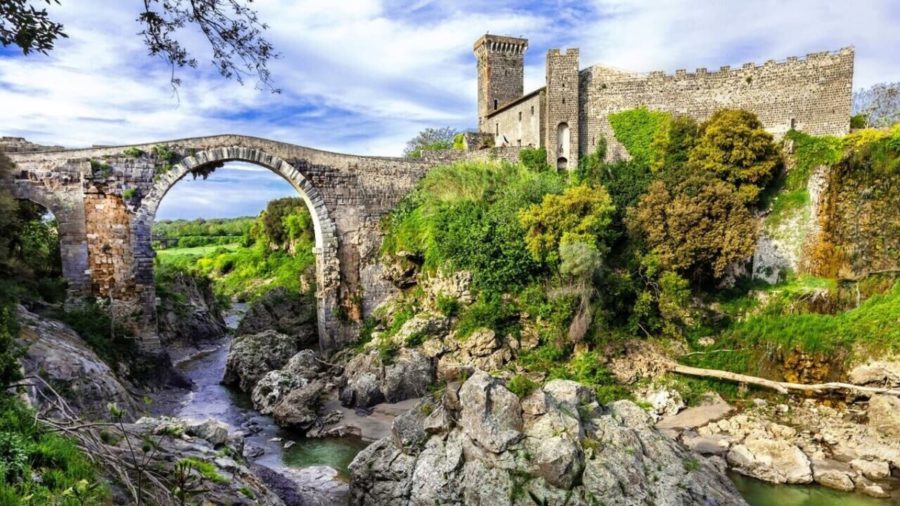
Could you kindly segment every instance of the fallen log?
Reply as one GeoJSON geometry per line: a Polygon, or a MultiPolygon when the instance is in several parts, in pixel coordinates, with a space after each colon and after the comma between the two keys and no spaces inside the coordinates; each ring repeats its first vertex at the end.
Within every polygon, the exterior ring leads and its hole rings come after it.
{"type": "Polygon", "coordinates": [[[673,363],[670,370],[675,373],[704,378],[711,378],[747,384],[772,389],[783,394],[788,394],[792,391],[819,394],[838,392],[850,393],[858,397],[868,398],[874,395],[891,395],[900,397],[900,389],[896,389],[876,387],[869,387],[839,382],[833,382],[813,384],[803,384],[775,381],[748,375],[713,369],[707,369],[694,367],[673,363]]]}

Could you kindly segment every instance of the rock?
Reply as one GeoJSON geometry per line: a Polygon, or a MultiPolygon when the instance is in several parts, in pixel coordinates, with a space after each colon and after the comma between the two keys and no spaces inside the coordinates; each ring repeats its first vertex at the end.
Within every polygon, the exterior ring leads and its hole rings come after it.
{"type": "Polygon", "coordinates": [[[855,486],[852,477],[852,470],[845,464],[835,461],[818,461],[812,463],[813,478],[815,482],[826,487],[846,492],[854,490],[855,486]]]}
{"type": "Polygon", "coordinates": [[[893,438],[900,438],[900,398],[894,396],[884,395],[874,395],[869,399],[868,412],[869,425],[883,434],[893,438]]]}
{"type": "Polygon", "coordinates": [[[705,336],[698,339],[697,344],[704,347],[709,347],[715,344],[715,342],[716,342],[714,338],[710,336],[705,336]]]}
{"type": "MultiPolygon", "coordinates": [[[[65,324],[38,316],[19,306],[16,313],[21,329],[16,343],[26,350],[20,361],[25,376],[40,376],[54,387],[76,413],[87,419],[109,419],[108,403],[114,403],[130,417],[139,411],[126,388],[113,371],[77,333],[65,324]]],[[[45,385],[39,383],[25,389],[30,404],[47,416],[56,417],[57,404],[47,401],[53,397],[45,385]]]]}
{"type": "Polygon", "coordinates": [[[688,408],[673,416],[662,418],[657,424],[657,428],[664,429],[674,429],[678,430],[693,429],[704,426],[712,422],[722,419],[735,409],[716,394],[708,394],[700,406],[688,408]]]}
{"type": "Polygon", "coordinates": [[[299,469],[287,468],[277,471],[261,465],[254,465],[251,469],[283,502],[287,506],[329,506],[347,504],[349,493],[349,485],[339,478],[337,470],[327,466],[312,466],[299,469]]]}
{"type": "Polygon", "coordinates": [[[420,342],[424,341],[426,337],[443,337],[447,330],[449,322],[447,318],[438,315],[430,314],[417,314],[404,323],[394,336],[391,337],[391,341],[398,346],[405,346],[412,338],[420,342]]]}
{"type": "Polygon", "coordinates": [[[227,385],[236,385],[245,392],[249,392],[264,375],[270,371],[281,369],[298,350],[295,338],[272,330],[268,330],[257,334],[245,335],[240,335],[233,340],[228,354],[224,376],[222,382],[227,385]]]}
{"type": "Polygon", "coordinates": [[[440,296],[453,298],[457,300],[462,304],[469,304],[473,302],[473,298],[470,290],[472,279],[472,273],[467,271],[455,271],[449,274],[439,271],[436,275],[432,276],[425,280],[424,287],[427,293],[434,299],[440,296]]]}
{"type": "Polygon", "coordinates": [[[224,444],[229,438],[229,428],[226,424],[214,419],[208,419],[202,422],[196,422],[187,424],[185,428],[185,432],[190,435],[203,439],[209,442],[214,446],[218,446],[224,444]]]}
{"type": "Polygon", "coordinates": [[[856,491],[871,497],[882,498],[890,498],[891,496],[890,492],[884,488],[881,484],[873,482],[863,477],[858,477],[856,480],[856,491]]]}
{"type": "Polygon", "coordinates": [[[765,481],[778,484],[783,483],[795,484],[802,483],[809,483],[813,480],[810,462],[800,448],[783,440],[755,438],[748,437],[743,443],[732,446],[726,457],[729,464],[739,473],[765,481]]]}
{"type": "Polygon", "coordinates": [[[293,390],[289,393],[274,407],[272,414],[275,421],[279,426],[303,430],[309,429],[318,420],[318,409],[324,394],[325,384],[320,380],[314,380],[303,386],[293,390]]]}
{"type": "Polygon", "coordinates": [[[868,385],[886,387],[896,387],[900,386],[900,361],[872,361],[853,367],[848,373],[848,378],[849,382],[859,385],[868,385]]]}
{"type": "Polygon", "coordinates": [[[703,436],[691,435],[686,433],[682,435],[682,441],[685,446],[692,451],[704,455],[725,455],[729,449],[731,441],[729,437],[720,435],[703,436]]]}
{"type": "Polygon", "coordinates": [[[664,353],[659,352],[653,344],[640,340],[636,340],[625,343],[625,349],[621,357],[613,359],[608,367],[610,371],[620,383],[631,384],[643,378],[650,379],[660,378],[670,370],[672,362],[664,353]]]}
{"type": "Polygon", "coordinates": [[[284,368],[266,373],[256,384],[253,388],[251,398],[255,408],[262,414],[271,414],[276,404],[292,390],[305,386],[320,373],[320,365],[317,360],[316,353],[311,350],[301,350],[288,361],[284,368]]]}
{"type": "MultiPolygon", "coordinates": [[[[858,459],[854,459],[849,462],[850,467],[869,479],[874,480],[878,480],[888,478],[891,474],[890,464],[888,462],[880,461],[873,461],[858,459]]],[[[900,412],[897,412],[898,416],[900,416],[900,412]]]]}
{"type": "Polygon", "coordinates": [[[485,328],[481,328],[476,330],[461,342],[461,350],[473,357],[481,357],[490,355],[495,350],[499,348],[500,344],[496,337],[496,333],[493,330],[485,328]]]}
{"type": "Polygon", "coordinates": [[[353,407],[369,407],[384,401],[384,395],[381,388],[384,373],[381,360],[375,350],[371,352],[354,356],[345,367],[345,377],[346,383],[340,393],[340,401],[344,406],[353,407]]]}
{"type": "Polygon", "coordinates": [[[640,401],[647,404],[651,407],[653,413],[657,419],[662,416],[670,417],[675,415],[686,406],[681,396],[677,391],[661,386],[651,386],[645,388],[639,389],[635,392],[635,398],[640,401]]]}
{"type": "Polygon", "coordinates": [[[222,314],[222,310],[217,301],[208,278],[195,276],[184,272],[176,272],[173,276],[166,278],[157,289],[159,304],[157,308],[158,334],[164,346],[175,359],[183,354],[180,350],[186,347],[195,348],[202,343],[221,339],[225,337],[227,330],[222,314]]]}
{"type": "Polygon", "coordinates": [[[521,439],[523,423],[520,404],[517,397],[499,382],[480,370],[463,384],[459,394],[462,407],[460,422],[463,432],[481,447],[491,452],[498,453],[505,451],[509,445],[521,439]]]}
{"type": "Polygon", "coordinates": [[[394,419],[391,428],[391,434],[393,439],[394,445],[400,449],[405,455],[416,455],[421,451],[422,447],[429,436],[424,427],[423,422],[426,415],[424,413],[426,407],[433,409],[434,405],[426,401],[415,408],[410,410],[394,419]]]}
{"type": "Polygon", "coordinates": [[[295,341],[295,349],[310,348],[318,346],[318,339],[316,325],[315,302],[309,297],[286,289],[281,286],[270,290],[253,302],[240,322],[236,331],[236,335],[256,334],[266,331],[273,331],[292,337],[295,341]]]}
{"type": "Polygon", "coordinates": [[[382,381],[381,390],[385,399],[389,402],[394,403],[408,399],[420,397],[428,392],[428,388],[434,381],[434,371],[430,362],[425,356],[414,350],[402,349],[392,364],[384,368],[384,375],[382,381]]]}
{"type": "Polygon", "coordinates": [[[447,425],[435,424],[433,430],[420,430],[418,419],[429,420],[437,411],[425,414],[420,406],[398,419],[393,434],[368,446],[351,463],[351,505],[398,505],[528,504],[532,503],[586,505],[590,504],[625,505],[637,504],[680,505],[694,504],[745,505],[731,481],[712,463],[692,457],[688,451],[659,433],[648,414],[629,401],[614,402],[607,410],[589,407],[596,403],[591,390],[571,382],[557,382],[537,395],[533,392],[522,404],[496,379],[479,370],[462,385],[457,400],[452,392],[457,388],[449,386],[439,409],[447,410],[447,425]],[[530,414],[523,413],[523,405],[528,405],[530,414]],[[573,405],[583,409],[569,412],[573,405]]]}
{"type": "Polygon", "coordinates": [[[409,252],[402,251],[384,257],[382,263],[384,267],[382,274],[384,279],[393,283],[395,287],[402,289],[415,285],[417,282],[417,276],[421,265],[424,260],[422,257],[409,252]]]}

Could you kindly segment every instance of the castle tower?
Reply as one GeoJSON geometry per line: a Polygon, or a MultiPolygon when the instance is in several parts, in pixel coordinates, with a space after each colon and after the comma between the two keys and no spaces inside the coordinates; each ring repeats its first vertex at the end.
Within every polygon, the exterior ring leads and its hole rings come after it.
{"type": "Polygon", "coordinates": [[[571,48],[564,52],[553,48],[548,51],[546,62],[546,101],[545,144],[549,165],[560,170],[577,168],[579,152],[579,50],[571,48]]]}
{"type": "Polygon", "coordinates": [[[477,59],[478,81],[478,106],[479,130],[485,132],[485,117],[491,112],[523,96],[524,84],[524,55],[528,45],[527,39],[486,34],[476,41],[473,48],[477,59]]]}

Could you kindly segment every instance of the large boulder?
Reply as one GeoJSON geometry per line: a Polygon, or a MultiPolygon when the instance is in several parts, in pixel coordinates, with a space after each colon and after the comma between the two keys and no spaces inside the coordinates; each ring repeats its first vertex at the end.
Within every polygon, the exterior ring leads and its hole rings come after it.
{"type": "Polygon", "coordinates": [[[392,403],[423,396],[428,392],[428,388],[434,381],[434,370],[429,359],[416,350],[403,349],[387,364],[376,350],[354,356],[345,367],[344,379],[345,383],[340,393],[340,401],[345,407],[370,407],[386,400],[392,403]]]}
{"type": "Polygon", "coordinates": [[[318,347],[318,339],[316,325],[316,313],[315,302],[308,297],[281,287],[277,287],[267,292],[251,304],[235,332],[239,335],[259,333],[268,330],[273,330],[292,337],[296,339],[298,349],[318,347]]]}
{"type": "Polygon", "coordinates": [[[869,399],[868,413],[869,425],[874,428],[879,432],[887,436],[900,439],[900,398],[888,395],[874,395],[869,399]]]}
{"type": "Polygon", "coordinates": [[[305,386],[311,380],[318,376],[321,370],[321,365],[314,351],[310,350],[302,350],[293,356],[283,368],[269,372],[258,381],[252,390],[251,399],[256,410],[263,414],[271,414],[275,406],[292,390],[305,386]]]}
{"type": "Polygon", "coordinates": [[[396,421],[393,435],[377,441],[361,452],[351,464],[351,505],[507,504],[596,504],[619,505],[643,504],[672,505],[746,505],[731,482],[714,464],[697,458],[654,428],[651,417],[632,402],[620,401],[601,409],[590,389],[571,382],[554,382],[520,402],[500,381],[478,371],[458,389],[449,385],[439,407],[427,400],[396,421]],[[432,418],[445,420],[441,423],[431,423],[432,418]]]}
{"type": "Polygon", "coordinates": [[[321,380],[313,380],[303,386],[292,390],[279,402],[275,405],[272,411],[273,418],[279,426],[302,430],[306,430],[314,426],[319,416],[318,412],[325,394],[325,383],[321,380]]]}
{"type": "Polygon", "coordinates": [[[297,340],[293,337],[273,330],[268,330],[256,334],[240,335],[233,340],[227,357],[226,367],[222,383],[228,385],[236,385],[243,391],[247,392],[251,391],[258,381],[267,373],[274,370],[281,369],[298,350],[297,340]]]}
{"type": "Polygon", "coordinates": [[[742,444],[734,445],[727,454],[727,462],[739,473],[765,481],[773,483],[805,484],[814,481],[810,461],[800,448],[784,440],[759,437],[748,437],[742,444]]]}
{"type": "Polygon", "coordinates": [[[110,416],[107,407],[107,403],[115,403],[129,415],[139,412],[126,387],[113,371],[75,331],[63,323],[37,316],[20,306],[17,315],[21,330],[16,343],[26,350],[20,360],[25,376],[40,376],[46,384],[39,380],[31,381],[32,385],[25,390],[30,403],[47,416],[57,415],[58,404],[52,401],[53,397],[49,384],[59,394],[63,396],[67,404],[85,419],[106,419],[110,416]]]}

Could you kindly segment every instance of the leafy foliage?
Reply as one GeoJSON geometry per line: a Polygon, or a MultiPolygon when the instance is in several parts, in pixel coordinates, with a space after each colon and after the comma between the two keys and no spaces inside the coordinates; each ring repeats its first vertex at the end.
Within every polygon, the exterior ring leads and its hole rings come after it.
{"type": "Polygon", "coordinates": [[[664,179],[676,179],[678,173],[685,170],[692,150],[696,144],[699,134],[699,126],[693,119],[687,116],[675,116],[666,118],[656,130],[651,146],[650,167],[653,172],[664,179]]]}
{"type": "Polygon", "coordinates": [[[450,127],[443,127],[441,128],[427,128],[423,130],[408,142],[404,150],[404,156],[411,158],[422,158],[424,151],[430,151],[450,149],[454,148],[456,137],[461,133],[450,127]]]}
{"type": "Polygon", "coordinates": [[[658,258],[664,269],[677,271],[699,282],[713,278],[721,278],[730,264],[747,259],[752,255],[755,246],[756,224],[743,199],[731,185],[708,176],[696,176],[671,189],[659,180],[651,184],[647,193],[640,199],[640,204],[628,217],[628,227],[633,236],[640,237],[646,245],[658,258]]]}
{"type": "Polygon", "coordinates": [[[780,161],[779,155],[772,141],[772,136],[764,130],[762,124],[754,114],[743,110],[726,110],[716,111],[710,119],[700,126],[699,137],[696,144],[690,151],[688,163],[693,170],[712,174],[736,187],[738,195],[747,203],[755,202],[761,191],[771,180],[780,161]]]}
{"type": "Polygon", "coordinates": [[[609,195],[603,187],[591,187],[581,185],[567,188],[561,195],[547,194],[540,204],[536,204],[520,212],[519,216],[523,227],[527,230],[525,241],[529,251],[535,259],[555,265],[559,260],[559,248],[561,242],[582,242],[598,248],[605,246],[605,241],[610,235],[609,227],[612,222],[612,215],[615,208],[609,195]]]}
{"type": "Polygon", "coordinates": [[[658,130],[667,122],[670,117],[669,113],[657,111],[652,111],[644,106],[638,108],[619,112],[609,115],[608,119],[617,140],[622,143],[634,161],[645,166],[652,158],[652,152],[651,147],[658,130]]]}
{"type": "MultiPolygon", "coordinates": [[[[63,25],[52,21],[46,9],[40,9],[34,6],[30,0],[4,0],[0,5],[0,43],[4,46],[17,45],[26,55],[34,51],[46,54],[53,49],[57,39],[68,37],[63,31],[63,25]]],[[[59,0],[45,0],[46,4],[59,4],[59,0]]]]}
{"type": "Polygon", "coordinates": [[[540,148],[526,147],[519,151],[519,160],[528,169],[536,172],[549,171],[551,167],[547,162],[547,157],[546,148],[540,148]]]}

